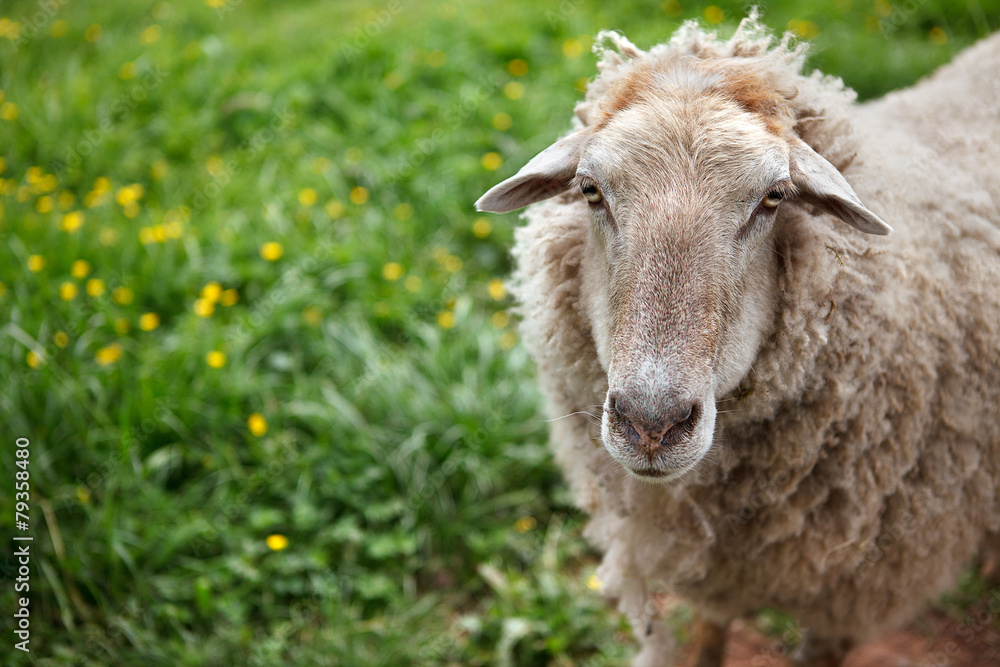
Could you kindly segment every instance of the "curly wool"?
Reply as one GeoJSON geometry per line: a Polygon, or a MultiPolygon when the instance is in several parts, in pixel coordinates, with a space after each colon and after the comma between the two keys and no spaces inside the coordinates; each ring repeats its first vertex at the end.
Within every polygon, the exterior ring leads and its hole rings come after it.
{"type": "Polygon", "coordinates": [[[727,42],[689,22],[669,42],[644,53],[618,34],[601,33],[599,74],[576,109],[577,124],[598,123],[606,93],[636,66],[668,67],[683,58],[729,59],[760,74],[791,99],[798,135],[842,170],[862,199],[897,229],[889,238],[870,237],[804,205],[783,207],[775,228],[781,296],[770,332],[740,390],[720,401],[713,452],[694,472],[665,486],[650,486],[627,477],[602,446],[597,427],[584,414],[599,411],[608,387],[587,323],[581,262],[591,234],[585,209],[570,193],[532,206],[515,240],[516,269],[511,288],[520,305],[522,337],[536,360],[551,425],[551,444],[579,504],[592,516],[585,535],[606,552],[597,576],[656,652],[670,642],[650,619],[649,593],[666,590],[688,599],[704,616],[721,624],[767,605],[791,611],[815,636],[863,640],[905,622],[923,601],[948,588],[981,546],[1000,531],[1000,210],[1000,38],[987,39],[917,86],[861,106],[837,78],[802,74],[805,51],[786,37],[776,45],[752,17],[727,42]]]}

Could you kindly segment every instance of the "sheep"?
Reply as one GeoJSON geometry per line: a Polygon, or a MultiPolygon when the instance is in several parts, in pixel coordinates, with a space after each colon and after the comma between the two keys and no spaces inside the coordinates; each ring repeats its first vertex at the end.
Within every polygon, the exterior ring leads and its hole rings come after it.
{"type": "Polygon", "coordinates": [[[604,593],[617,600],[642,645],[635,665],[673,664],[675,648],[664,623],[656,622],[658,593],[671,592],[693,606],[698,667],[720,666],[728,622],[768,606],[796,615],[804,634],[796,649],[797,665],[840,665],[851,648],[908,621],[923,601],[947,589],[976,554],[1000,554],[1000,153],[1000,37],[986,39],[916,86],[861,105],[837,77],[803,73],[806,46],[787,35],[776,41],[752,14],[728,41],[689,22],[666,43],[643,52],[620,34],[603,31],[596,42],[599,72],[576,108],[573,129],[476,202],[479,211],[506,212],[530,205],[516,234],[511,291],[518,302],[521,338],[536,361],[554,453],[579,506],[591,515],[584,535],[605,553],[597,572],[604,593]]]}

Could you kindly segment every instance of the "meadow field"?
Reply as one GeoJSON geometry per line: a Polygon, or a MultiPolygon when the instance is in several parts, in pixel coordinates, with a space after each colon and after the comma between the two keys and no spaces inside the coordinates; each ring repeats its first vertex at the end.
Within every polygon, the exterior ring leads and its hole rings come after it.
{"type": "MultiPolygon", "coordinates": [[[[723,2],[510,2],[181,0],[150,2],[3,1],[0,10],[0,522],[0,663],[38,666],[157,665],[625,665],[634,650],[626,623],[599,598],[595,555],[580,536],[583,522],[546,450],[546,424],[504,285],[516,215],[479,216],[471,203],[569,127],[571,109],[594,70],[592,35],[616,27],[644,48],[668,37],[683,19],[696,19],[730,33],[749,5],[723,2]],[[28,652],[16,649],[22,597],[30,600],[28,652]],[[16,589],[21,546],[30,545],[29,590],[16,589]]],[[[1000,0],[823,0],[809,3],[759,2],[765,23],[815,42],[811,65],[840,76],[865,99],[911,83],[1000,25],[1000,0]]],[[[778,633],[789,619],[765,611],[757,623],[778,633]]],[[[683,641],[688,611],[678,606],[669,618],[683,641]]],[[[974,577],[950,610],[981,592],[974,577]]]]}

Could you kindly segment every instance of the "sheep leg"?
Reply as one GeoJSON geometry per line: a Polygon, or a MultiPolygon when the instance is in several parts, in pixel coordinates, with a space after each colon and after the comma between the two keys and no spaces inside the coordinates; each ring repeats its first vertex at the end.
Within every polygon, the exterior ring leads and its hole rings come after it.
{"type": "Polygon", "coordinates": [[[853,644],[850,640],[841,638],[835,639],[812,637],[806,636],[793,656],[793,661],[796,667],[840,667],[853,644]]]}
{"type": "Polygon", "coordinates": [[[717,624],[697,615],[694,624],[694,640],[696,656],[694,667],[722,667],[726,636],[726,626],[717,624]]]}

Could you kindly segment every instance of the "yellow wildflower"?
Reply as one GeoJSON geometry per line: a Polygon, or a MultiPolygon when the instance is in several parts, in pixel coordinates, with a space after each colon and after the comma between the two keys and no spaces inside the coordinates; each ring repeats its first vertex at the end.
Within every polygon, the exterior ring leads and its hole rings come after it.
{"type": "Polygon", "coordinates": [[[369,200],[369,192],[364,186],[357,186],[352,189],[349,195],[350,201],[356,205],[363,205],[369,200]]]}
{"type": "Polygon", "coordinates": [[[161,27],[157,24],[153,24],[144,29],[140,34],[140,43],[144,45],[149,45],[155,43],[160,39],[162,32],[161,27]]]}
{"type": "Polygon", "coordinates": [[[38,354],[33,351],[29,351],[26,356],[26,361],[30,368],[37,369],[43,362],[42,358],[38,354]]]}
{"type": "Polygon", "coordinates": [[[69,341],[69,336],[65,331],[59,330],[54,334],[53,339],[56,346],[60,348],[64,348],[68,345],[69,341]]]}
{"type": "Polygon", "coordinates": [[[266,420],[260,413],[254,413],[249,416],[247,423],[249,429],[252,434],[259,437],[265,434],[269,428],[266,420]]]}
{"type": "Polygon", "coordinates": [[[274,551],[281,551],[288,547],[288,540],[284,535],[278,534],[273,534],[266,537],[266,543],[269,548],[274,551]]]}
{"type": "Polygon", "coordinates": [[[510,129],[513,124],[513,120],[511,116],[504,112],[497,112],[492,118],[492,126],[499,131],[505,131],[510,129]]]}
{"type": "Polygon", "coordinates": [[[46,261],[43,256],[35,254],[28,257],[27,264],[28,269],[33,272],[40,272],[46,265],[46,261]]]}
{"type": "Polygon", "coordinates": [[[165,159],[156,159],[150,166],[150,173],[152,178],[158,181],[163,179],[169,171],[169,165],[165,159]]]}
{"type": "Polygon", "coordinates": [[[220,351],[214,350],[207,353],[206,357],[206,361],[209,366],[216,369],[221,368],[226,364],[226,355],[220,351]]]}
{"type": "Polygon", "coordinates": [[[83,259],[79,259],[74,261],[71,267],[71,275],[77,279],[82,279],[90,273],[91,269],[90,263],[83,259]]]}
{"type": "Polygon", "coordinates": [[[214,312],[215,307],[214,302],[199,298],[194,303],[193,309],[196,315],[205,318],[211,317],[214,312]]]}
{"type": "Polygon", "coordinates": [[[95,359],[98,364],[102,366],[107,366],[116,362],[121,358],[123,351],[121,346],[117,343],[112,344],[98,349],[95,355],[95,359]]]}
{"type": "Polygon", "coordinates": [[[84,214],[80,211],[74,211],[64,214],[61,218],[59,224],[60,229],[67,232],[73,232],[80,228],[84,221],[84,214]]]}
{"type": "Polygon", "coordinates": [[[414,293],[419,292],[422,286],[422,280],[419,276],[411,275],[406,278],[404,282],[404,287],[410,292],[414,293]]]}
{"type": "Polygon", "coordinates": [[[78,291],[77,285],[73,282],[65,281],[60,284],[59,291],[60,298],[66,301],[70,301],[76,298],[78,291]]]}
{"type": "Polygon", "coordinates": [[[309,306],[303,309],[302,314],[305,321],[312,326],[318,326],[322,320],[322,315],[319,309],[313,306],[309,306]]]}
{"type": "Polygon", "coordinates": [[[53,23],[50,29],[50,36],[57,39],[63,37],[68,32],[69,24],[67,20],[60,19],[53,23]]]}
{"type": "Polygon", "coordinates": [[[513,76],[522,76],[528,72],[528,64],[522,59],[513,59],[507,63],[506,70],[513,76]]]}
{"type": "Polygon", "coordinates": [[[472,229],[474,235],[479,238],[485,238],[492,232],[492,223],[484,217],[478,217],[474,223],[472,229]]]}
{"type": "Polygon", "coordinates": [[[497,278],[491,279],[488,284],[488,291],[491,298],[495,300],[502,300],[506,295],[506,290],[502,280],[497,278]]]}
{"type": "Polygon", "coordinates": [[[85,284],[85,289],[88,295],[95,298],[102,296],[105,291],[105,285],[104,281],[98,278],[92,278],[85,284]]]}
{"type": "Polygon", "coordinates": [[[115,331],[120,335],[124,335],[128,334],[131,328],[131,325],[127,318],[119,318],[115,320],[114,325],[115,331]]]}
{"type": "Polygon", "coordinates": [[[211,281],[203,287],[200,294],[201,298],[205,299],[214,303],[220,300],[223,290],[222,286],[217,282],[211,281]]]}
{"type": "Polygon", "coordinates": [[[603,583],[595,574],[591,574],[586,583],[587,587],[591,590],[598,591],[603,587],[603,583]]]}
{"type": "Polygon", "coordinates": [[[266,242],[261,247],[259,252],[261,257],[268,261],[275,261],[281,258],[284,252],[282,244],[275,242],[266,242]]]}
{"type": "Polygon", "coordinates": [[[121,80],[129,80],[135,77],[136,69],[134,62],[128,61],[119,66],[118,75],[121,80]]]}
{"type": "Polygon", "coordinates": [[[382,267],[382,274],[385,279],[391,281],[397,280],[403,275],[404,271],[402,265],[396,262],[389,262],[382,267]]]}
{"type": "Polygon", "coordinates": [[[711,24],[717,24],[722,22],[725,18],[725,12],[719,6],[711,5],[704,9],[703,14],[706,21],[711,24]]]}
{"type": "Polygon", "coordinates": [[[35,206],[36,209],[39,213],[44,214],[51,212],[54,207],[54,202],[51,196],[46,195],[41,197],[36,201],[35,206]]]}
{"type": "Polygon", "coordinates": [[[490,171],[495,171],[503,165],[503,158],[498,152],[488,152],[481,157],[481,165],[486,169],[490,171]]]}
{"type": "Polygon", "coordinates": [[[128,305],[134,300],[134,293],[132,289],[122,286],[114,289],[112,293],[112,297],[114,301],[121,305],[128,305]]]}
{"type": "Polygon", "coordinates": [[[239,299],[239,292],[235,289],[227,289],[222,292],[220,299],[220,303],[224,306],[231,306],[237,303],[239,299]]]}
{"type": "Polygon", "coordinates": [[[411,204],[407,203],[400,203],[395,207],[393,213],[397,220],[406,221],[412,217],[414,210],[411,204]]]}
{"type": "Polygon", "coordinates": [[[156,329],[160,324],[160,318],[156,313],[148,312],[141,315],[138,321],[139,328],[144,331],[151,331],[156,329]]]}
{"type": "Polygon", "coordinates": [[[514,525],[515,529],[518,533],[524,533],[536,527],[537,523],[536,519],[530,516],[526,516],[517,520],[514,525]]]}
{"type": "Polygon", "coordinates": [[[0,119],[7,121],[15,121],[19,115],[19,110],[17,105],[12,102],[4,102],[0,107],[0,119]]]}
{"type": "Polygon", "coordinates": [[[437,322],[440,327],[444,329],[452,329],[455,325],[455,317],[453,312],[446,310],[438,313],[437,318],[437,322]]]}
{"type": "Polygon", "coordinates": [[[584,45],[579,39],[571,39],[564,42],[562,46],[562,50],[565,56],[572,59],[578,58],[584,53],[584,45]]]}
{"type": "Polygon", "coordinates": [[[325,206],[325,211],[332,221],[338,219],[344,215],[345,209],[344,205],[338,199],[330,199],[325,206]]]}
{"type": "Polygon", "coordinates": [[[524,85],[517,81],[513,81],[506,84],[503,89],[503,93],[508,99],[515,100],[521,99],[525,93],[524,85]]]}
{"type": "Polygon", "coordinates": [[[317,202],[317,194],[314,188],[304,188],[298,192],[298,198],[299,202],[302,206],[311,207],[317,202]]]}

